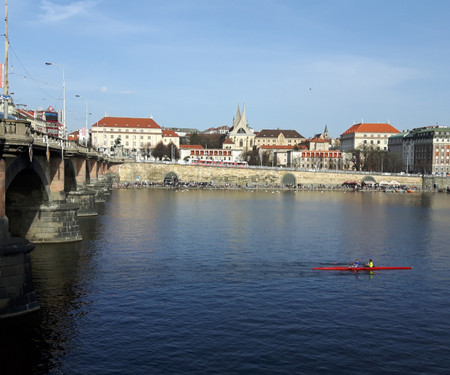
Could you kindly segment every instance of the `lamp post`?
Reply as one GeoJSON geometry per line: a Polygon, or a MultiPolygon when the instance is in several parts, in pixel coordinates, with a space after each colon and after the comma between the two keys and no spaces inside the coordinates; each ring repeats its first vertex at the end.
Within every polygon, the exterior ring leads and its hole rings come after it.
{"type": "Polygon", "coordinates": [[[60,65],[55,63],[49,62],[44,63],[47,65],[52,65],[60,67],[62,71],[63,89],[63,119],[62,117],[63,125],[63,139],[66,139],[67,135],[66,120],[66,96],[65,77],[64,68],[60,65]]]}
{"type": "Polygon", "coordinates": [[[88,143],[88,114],[89,116],[88,107],[88,102],[87,98],[86,98],[82,96],[77,94],[76,97],[80,98],[84,98],[85,100],[85,112],[86,110],[85,117],[85,144],[87,147],[88,143]]]}

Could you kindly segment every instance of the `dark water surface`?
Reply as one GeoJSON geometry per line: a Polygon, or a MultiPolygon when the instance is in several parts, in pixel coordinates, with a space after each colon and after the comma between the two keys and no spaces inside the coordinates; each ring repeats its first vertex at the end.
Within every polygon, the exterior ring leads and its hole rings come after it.
{"type": "Polygon", "coordinates": [[[39,245],[32,253],[33,276],[41,308],[39,313],[16,322],[1,323],[0,374],[325,374],[444,374],[450,372],[450,194],[422,194],[286,192],[119,190],[114,191],[109,201],[99,206],[99,217],[81,219],[83,242],[65,245],[39,245]],[[376,265],[413,266],[409,271],[378,271],[374,275],[337,272],[313,271],[312,267],[329,263],[351,261],[356,258],[366,262],[371,257],[376,265]]]}

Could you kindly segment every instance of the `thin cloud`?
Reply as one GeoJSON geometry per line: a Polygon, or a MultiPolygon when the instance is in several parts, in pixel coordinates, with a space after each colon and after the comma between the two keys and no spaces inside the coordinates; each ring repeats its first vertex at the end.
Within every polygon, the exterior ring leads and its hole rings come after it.
{"type": "Polygon", "coordinates": [[[329,89],[333,87],[344,87],[354,89],[361,89],[365,90],[372,89],[390,89],[414,80],[420,77],[421,73],[416,69],[390,64],[385,62],[362,58],[354,57],[338,58],[334,57],[326,61],[318,61],[307,68],[314,77],[329,89]]]}
{"type": "Polygon", "coordinates": [[[71,18],[79,15],[88,14],[88,10],[95,6],[97,2],[91,0],[81,1],[75,1],[66,5],[62,5],[56,4],[48,0],[42,0],[40,7],[43,13],[38,16],[39,20],[46,23],[52,23],[57,22],[71,18]]]}

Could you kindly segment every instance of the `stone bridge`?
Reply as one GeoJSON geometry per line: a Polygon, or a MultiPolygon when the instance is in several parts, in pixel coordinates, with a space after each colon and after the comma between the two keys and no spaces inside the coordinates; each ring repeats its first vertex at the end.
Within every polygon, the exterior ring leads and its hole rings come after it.
{"type": "Polygon", "coordinates": [[[29,252],[35,247],[32,243],[53,243],[78,241],[82,239],[79,226],[78,217],[85,215],[97,215],[96,202],[103,201],[110,191],[117,167],[123,161],[110,158],[90,148],[80,146],[73,142],[52,137],[34,131],[28,122],[19,120],[1,120],[0,125],[0,317],[13,316],[34,310],[38,307],[31,281],[31,272],[29,252]]]}

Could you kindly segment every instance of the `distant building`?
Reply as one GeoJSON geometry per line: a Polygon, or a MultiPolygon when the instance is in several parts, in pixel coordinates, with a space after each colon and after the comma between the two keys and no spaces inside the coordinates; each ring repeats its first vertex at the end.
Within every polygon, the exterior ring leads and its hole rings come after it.
{"type": "Polygon", "coordinates": [[[230,147],[235,150],[245,151],[249,151],[253,149],[254,143],[255,135],[252,129],[248,126],[246,118],[245,105],[243,106],[242,115],[238,104],[236,116],[233,121],[233,125],[230,129],[225,140],[229,139],[226,144],[226,148],[230,147]],[[233,145],[231,146],[230,140],[233,145]]]}
{"type": "Polygon", "coordinates": [[[325,125],[324,132],[315,134],[313,138],[317,139],[328,140],[329,140],[329,137],[327,125],[325,125]]]}
{"type": "Polygon", "coordinates": [[[222,145],[223,150],[224,149],[226,149],[230,150],[234,148],[234,143],[230,138],[226,138],[222,145]]]}
{"type": "Polygon", "coordinates": [[[352,126],[342,134],[341,133],[340,142],[341,151],[347,152],[364,145],[369,146],[377,150],[388,151],[388,138],[393,135],[400,133],[398,130],[388,123],[361,123],[352,126]]]}
{"type": "Polygon", "coordinates": [[[202,132],[205,134],[226,134],[230,131],[230,127],[228,126],[222,126],[218,127],[213,127],[209,128],[202,132]]]}
{"type": "Polygon", "coordinates": [[[401,155],[407,172],[430,174],[450,174],[450,127],[442,126],[429,126],[414,129],[389,138],[389,147],[390,151],[395,152],[401,155]]]}
{"type": "Polygon", "coordinates": [[[305,150],[293,151],[292,156],[292,166],[307,169],[316,169],[339,170],[343,169],[343,154],[341,151],[331,150],[305,150]]]}
{"type": "Polygon", "coordinates": [[[200,145],[180,145],[180,157],[183,161],[187,157],[189,157],[189,161],[191,162],[195,160],[202,161],[211,161],[215,162],[230,161],[234,162],[239,161],[241,156],[242,152],[238,150],[212,149],[207,149],[200,145]]]}
{"type": "MultiPolygon", "coordinates": [[[[400,133],[390,136],[388,140],[388,151],[397,154],[402,158],[406,171],[409,172],[410,168],[413,169],[414,160],[413,159],[413,152],[411,153],[412,149],[409,147],[405,148],[407,142],[405,142],[405,137],[410,133],[409,129],[408,131],[404,131],[400,133]]],[[[408,145],[409,146],[409,142],[408,145]]]]}
{"type": "Polygon", "coordinates": [[[168,145],[168,144],[172,143],[178,147],[179,147],[179,137],[173,130],[169,129],[163,129],[162,132],[162,141],[164,145],[168,145]]]}
{"type": "Polygon", "coordinates": [[[317,138],[312,138],[305,141],[300,144],[299,146],[304,146],[303,149],[310,150],[324,151],[329,150],[330,146],[330,142],[329,139],[319,138],[315,137],[317,138]]]}
{"type": "Polygon", "coordinates": [[[330,150],[326,149],[322,150],[307,149],[304,144],[299,146],[261,146],[259,149],[261,153],[269,153],[269,156],[268,160],[272,162],[274,166],[283,166],[307,169],[332,169],[334,170],[343,169],[343,164],[342,160],[343,156],[341,151],[330,150]]]}
{"type": "Polygon", "coordinates": [[[269,162],[271,162],[273,166],[291,166],[291,157],[294,146],[292,145],[263,145],[257,148],[262,157],[262,154],[268,154],[268,158],[269,162]]]}
{"type": "Polygon", "coordinates": [[[299,144],[306,140],[305,138],[295,130],[268,129],[264,129],[257,133],[255,137],[255,147],[268,146],[294,146],[299,144]]]}
{"type": "Polygon", "coordinates": [[[78,142],[79,140],[79,132],[81,131],[77,130],[73,132],[69,134],[68,134],[67,138],[69,141],[73,141],[78,142]]]}
{"type": "Polygon", "coordinates": [[[54,110],[54,108],[50,106],[46,110],[42,109],[35,110],[31,110],[20,108],[16,108],[16,116],[20,119],[28,120],[31,124],[32,128],[39,132],[47,134],[52,136],[59,137],[63,137],[63,125],[59,122],[58,118],[59,118],[58,112],[54,110]]]}
{"type": "Polygon", "coordinates": [[[179,137],[173,130],[163,129],[151,118],[110,117],[105,117],[92,125],[92,142],[94,147],[106,149],[110,149],[115,146],[118,139],[123,147],[125,153],[129,154],[145,148],[154,148],[161,140],[164,144],[168,144],[172,141],[179,148],[179,137]]]}
{"type": "Polygon", "coordinates": [[[180,156],[180,160],[184,160],[187,157],[191,157],[192,150],[193,151],[198,150],[202,150],[204,149],[203,146],[199,145],[181,145],[179,146],[180,156]]]}

